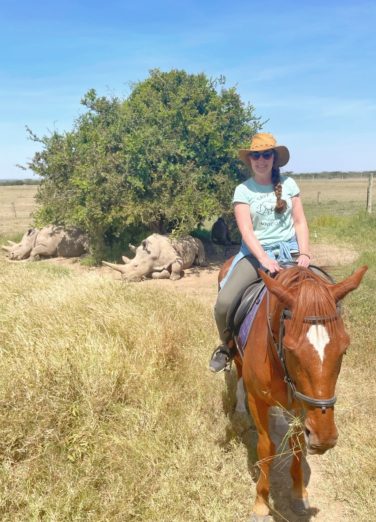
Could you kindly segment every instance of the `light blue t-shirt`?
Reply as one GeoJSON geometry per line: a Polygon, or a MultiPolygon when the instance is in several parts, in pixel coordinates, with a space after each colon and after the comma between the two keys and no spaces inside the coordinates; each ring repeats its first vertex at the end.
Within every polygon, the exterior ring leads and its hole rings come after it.
{"type": "Polygon", "coordinates": [[[282,198],[287,202],[287,209],[282,213],[275,212],[276,198],[272,184],[266,185],[261,185],[255,182],[254,178],[250,178],[236,187],[233,199],[233,203],[245,203],[249,205],[251,217],[255,234],[262,246],[268,246],[283,241],[288,241],[294,237],[295,233],[292,215],[292,198],[300,193],[299,187],[293,179],[285,176],[281,176],[282,192],[282,198]]]}

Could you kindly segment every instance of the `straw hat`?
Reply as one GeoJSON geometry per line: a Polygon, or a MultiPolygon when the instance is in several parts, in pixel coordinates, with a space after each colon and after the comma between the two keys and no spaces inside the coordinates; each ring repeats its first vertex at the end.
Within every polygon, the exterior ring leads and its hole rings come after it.
{"type": "Polygon", "coordinates": [[[252,137],[249,149],[239,149],[239,156],[242,161],[248,165],[249,165],[249,161],[248,157],[250,152],[261,152],[267,150],[273,149],[276,153],[274,161],[274,165],[277,167],[281,167],[287,164],[290,156],[289,151],[286,147],[282,145],[278,145],[275,139],[272,134],[268,133],[258,133],[252,137]]]}

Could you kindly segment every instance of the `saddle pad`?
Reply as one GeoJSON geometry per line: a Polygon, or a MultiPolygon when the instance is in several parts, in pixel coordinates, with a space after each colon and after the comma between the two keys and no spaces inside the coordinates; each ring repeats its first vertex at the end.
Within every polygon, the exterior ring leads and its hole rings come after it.
{"type": "Polygon", "coordinates": [[[258,279],[249,286],[245,291],[241,299],[241,301],[238,307],[235,311],[233,322],[233,330],[235,334],[238,334],[242,323],[248,313],[251,309],[253,305],[258,298],[262,290],[266,286],[262,279],[258,279]]]}
{"type": "Polygon", "coordinates": [[[248,337],[251,328],[255,317],[267,289],[264,287],[261,291],[253,305],[243,321],[240,327],[239,333],[236,339],[236,343],[239,354],[243,359],[245,347],[248,337]]]}

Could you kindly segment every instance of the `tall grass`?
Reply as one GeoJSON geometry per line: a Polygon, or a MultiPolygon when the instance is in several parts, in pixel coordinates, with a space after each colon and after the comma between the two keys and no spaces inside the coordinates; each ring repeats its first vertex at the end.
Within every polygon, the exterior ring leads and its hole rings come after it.
{"type": "Polygon", "coordinates": [[[346,297],[344,304],[344,318],[351,340],[351,345],[343,361],[342,369],[338,384],[338,401],[336,407],[336,418],[340,436],[337,447],[319,459],[320,464],[328,485],[332,494],[345,503],[349,516],[349,520],[360,521],[373,519],[376,511],[376,489],[375,485],[376,467],[376,446],[374,441],[376,405],[375,355],[376,349],[374,318],[376,314],[375,290],[376,286],[376,214],[367,215],[365,211],[355,212],[351,215],[341,215],[336,212],[336,205],[333,205],[330,213],[324,213],[316,206],[308,206],[310,231],[316,230],[319,240],[331,244],[341,244],[359,250],[359,258],[354,265],[341,267],[336,270],[335,278],[340,279],[350,274],[356,267],[366,264],[369,268],[359,289],[346,297]]]}
{"type": "MultiPolygon", "coordinates": [[[[252,465],[257,457],[243,443],[251,433],[247,423],[240,430],[232,411],[234,399],[233,382],[207,372],[208,357],[217,340],[211,306],[170,289],[140,284],[127,285],[101,278],[93,272],[78,274],[47,263],[7,263],[0,260],[1,295],[0,300],[0,519],[6,521],[154,521],[181,522],[196,521],[241,522],[248,519],[253,501],[252,465]]],[[[350,245],[363,253],[356,266],[367,263],[370,267],[359,290],[350,294],[345,301],[344,316],[352,341],[339,381],[336,413],[340,439],[337,447],[318,460],[329,498],[337,498],[345,503],[349,521],[372,520],[376,510],[374,485],[376,454],[374,439],[375,392],[374,333],[376,271],[374,218],[361,214],[350,219],[344,216],[333,221],[313,213],[310,220],[321,240],[350,245]]],[[[341,267],[335,275],[339,280],[353,271],[355,265],[341,267]]]]}
{"type": "Polygon", "coordinates": [[[208,354],[216,339],[211,310],[193,300],[168,291],[147,289],[142,285],[123,285],[91,274],[78,275],[44,264],[16,264],[2,263],[1,270],[0,434],[0,517],[2,521],[63,520],[121,521],[128,520],[157,521],[220,520],[245,520],[250,510],[252,485],[242,444],[224,410],[229,412],[231,400],[222,379],[213,377],[207,370],[208,354]]]}
{"type": "Polygon", "coordinates": [[[376,285],[375,254],[367,253],[361,257],[358,264],[366,264],[370,267],[360,289],[347,297],[345,311],[345,320],[351,339],[351,345],[344,359],[338,387],[338,401],[336,407],[337,422],[340,435],[338,445],[334,451],[325,455],[321,462],[331,488],[336,492],[337,497],[347,504],[351,520],[359,521],[372,519],[376,510],[375,494],[376,458],[375,432],[376,428],[375,418],[376,408],[375,352],[376,348],[375,337],[375,325],[373,319],[376,315],[375,290],[376,285]]]}

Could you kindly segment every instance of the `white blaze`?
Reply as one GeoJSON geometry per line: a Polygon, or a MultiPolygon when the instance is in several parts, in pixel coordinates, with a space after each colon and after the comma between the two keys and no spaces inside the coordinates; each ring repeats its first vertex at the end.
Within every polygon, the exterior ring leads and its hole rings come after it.
{"type": "Polygon", "coordinates": [[[322,362],[323,361],[325,352],[325,348],[329,341],[330,341],[326,328],[322,325],[313,325],[308,329],[307,337],[309,341],[317,351],[322,362]]]}

